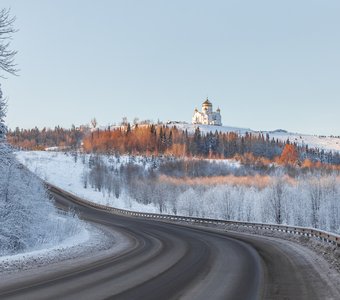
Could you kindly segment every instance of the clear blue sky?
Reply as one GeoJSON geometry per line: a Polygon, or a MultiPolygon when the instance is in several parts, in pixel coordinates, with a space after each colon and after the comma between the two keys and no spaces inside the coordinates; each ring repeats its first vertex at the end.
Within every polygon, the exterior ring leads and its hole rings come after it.
{"type": "Polygon", "coordinates": [[[121,121],[122,117],[158,120],[182,120],[190,122],[194,107],[199,107],[208,95],[215,106],[220,106],[224,124],[255,129],[269,130],[283,128],[291,131],[318,134],[340,134],[340,0],[226,1],[161,1],[123,0],[119,1],[51,0],[1,0],[1,7],[11,7],[12,14],[17,16],[16,26],[20,31],[15,34],[12,47],[18,50],[17,62],[21,70],[19,76],[1,80],[3,90],[9,101],[7,122],[10,127],[37,127],[60,125],[67,127],[87,123],[94,117],[103,125],[121,121]]]}

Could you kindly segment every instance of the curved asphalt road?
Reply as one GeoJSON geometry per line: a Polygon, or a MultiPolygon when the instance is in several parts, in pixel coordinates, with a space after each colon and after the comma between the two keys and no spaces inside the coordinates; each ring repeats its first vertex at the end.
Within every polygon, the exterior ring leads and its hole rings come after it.
{"type": "Polygon", "coordinates": [[[53,194],[59,206],[74,206],[84,219],[104,225],[125,235],[130,241],[131,245],[122,252],[101,259],[95,262],[83,262],[75,267],[53,274],[42,274],[37,278],[28,278],[25,282],[12,283],[0,288],[0,299],[147,299],[233,299],[340,299],[339,291],[328,283],[304,258],[294,255],[274,242],[254,236],[238,235],[224,232],[147,220],[118,216],[99,210],[73,203],[65,196],[53,194]]]}

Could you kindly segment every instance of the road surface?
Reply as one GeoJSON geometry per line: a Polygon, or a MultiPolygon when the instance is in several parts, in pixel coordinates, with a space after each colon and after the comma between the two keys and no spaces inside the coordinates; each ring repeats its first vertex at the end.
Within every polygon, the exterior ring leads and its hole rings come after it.
{"type": "Polygon", "coordinates": [[[256,236],[224,232],[220,230],[160,222],[113,215],[107,212],[74,203],[65,195],[53,194],[58,205],[65,207],[74,206],[83,219],[99,224],[124,235],[129,241],[129,246],[122,252],[103,257],[97,261],[89,260],[55,272],[44,273],[15,282],[0,286],[0,299],[151,299],[193,299],[197,300],[230,299],[340,299],[340,292],[306,256],[296,252],[283,241],[256,236]]]}

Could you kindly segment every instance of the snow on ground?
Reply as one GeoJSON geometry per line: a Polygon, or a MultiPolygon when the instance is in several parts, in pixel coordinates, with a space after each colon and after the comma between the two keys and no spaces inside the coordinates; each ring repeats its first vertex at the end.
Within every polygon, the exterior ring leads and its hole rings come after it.
{"type": "MultiPolygon", "coordinates": [[[[100,204],[123,209],[142,212],[156,213],[159,211],[157,207],[151,204],[149,205],[138,203],[123,192],[119,198],[111,197],[104,193],[96,191],[91,188],[85,188],[82,180],[84,165],[80,158],[76,159],[72,156],[59,152],[47,152],[33,151],[31,152],[16,152],[17,159],[37,175],[44,180],[84,199],[100,204]]],[[[125,163],[132,157],[123,156],[113,162],[117,168],[121,164],[125,163]]],[[[137,157],[136,159],[136,163],[142,164],[142,160],[137,157]]],[[[144,166],[147,168],[151,163],[151,162],[144,166]]]]}
{"type": "Polygon", "coordinates": [[[254,131],[249,128],[243,128],[228,126],[223,126],[203,125],[196,125],[184,123],[169,123],[168,126],[176,127],[181,130],[187,130],[188,132],[193,134],[195,132],[196,128],[199,128],[202,133],[208,133],[217,131],[222,133],[235,132],[242,135],[247,132],[249,133],[254,131]]]}

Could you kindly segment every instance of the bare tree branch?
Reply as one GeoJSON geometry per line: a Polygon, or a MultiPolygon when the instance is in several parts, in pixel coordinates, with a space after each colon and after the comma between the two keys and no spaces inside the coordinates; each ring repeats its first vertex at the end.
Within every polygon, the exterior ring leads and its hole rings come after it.
{"type": "MultiPolygon", "coordinates": [[[[0,12],[0,70],[13,75],[17,75],[18,70],[14,61],[15,56],[18,52],[10,49],[10,41],[12,37],[12,34],[16,32],[13,25],[16,18],[10,16],[10,9],[1,9],[0,12]]],[[[0,78],[5,78],[3,74],[0,74],[0,78]]]]}

